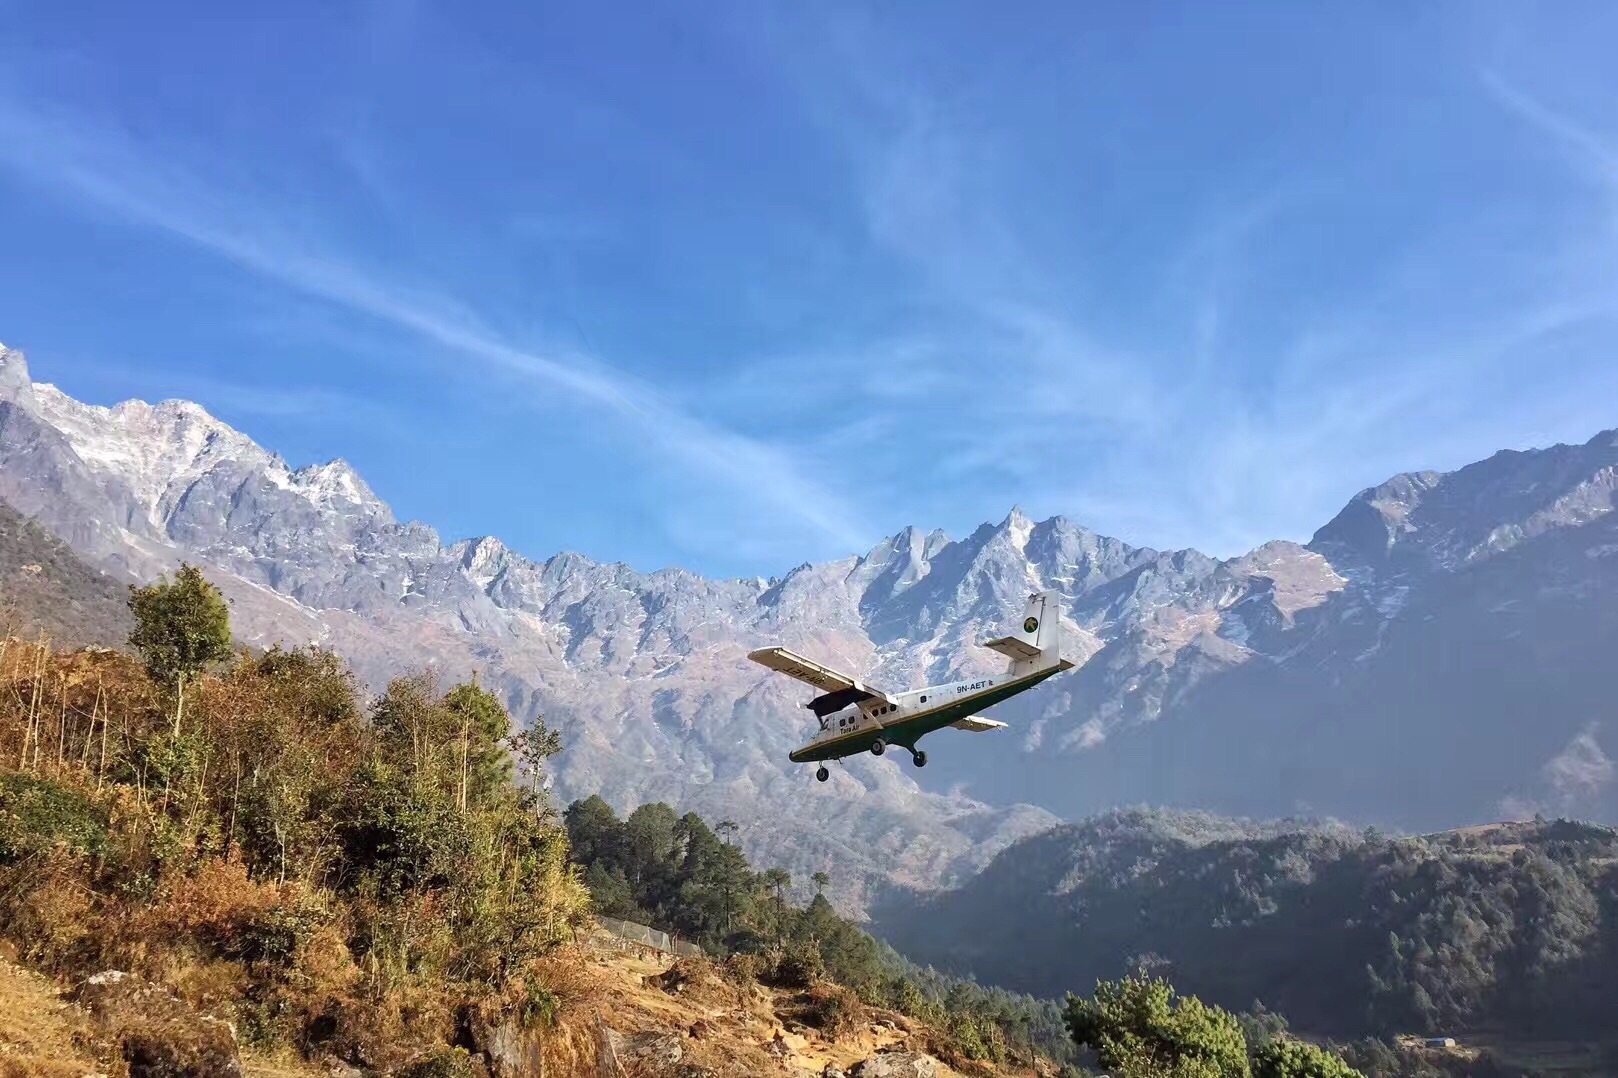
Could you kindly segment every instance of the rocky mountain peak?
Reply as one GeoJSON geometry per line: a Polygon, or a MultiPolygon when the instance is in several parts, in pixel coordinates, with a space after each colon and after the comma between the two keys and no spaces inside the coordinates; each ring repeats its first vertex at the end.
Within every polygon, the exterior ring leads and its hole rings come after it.
{"type": "Polygon", "coordinates": [[[1023,511],[1020,506],[1014,505],[1006,517],[999,526],[1000,531],[1010,536],[1015,547],[1020,550],[1026,546],[1028,538],[1034,527],[1034,523],[1023,511]]]}
{"type": "Polygon", "coordinates": [[[492,536],[484,536],[461,541],[453,545],[449,552],[455,559],[459,567],[481,590],[485,590],[506,569],[514,554],[500,539],[492,536]]]}
{"type": "Polygon", "coordinates": [[[391,513],[350,464],[340,457],[323,464],[306,466],[292,473],[292,478],[307,496],[323,505],[359,507],[372,512],[381,512],[391,517],[391,513]]]}
{"type": "Polygon", "coordinates": [[[0,400],[9,400],[31,409],[34,405],[32,383],[24,354],[20,350],[10,349],[0,342],[0,400]]]}
{"type": "Polygon", "coordinates": [[[1618,440],[1600,435],[1581,445],[1560,444],[1540,449],[1502,451],[1451,472],[1407,472],[1357,494],[1334,519],[1316,533],[1309,546],[1346,571],[1368,570],[1384,576],[1456,567],[1498,554],[1550,528],[1586,523],[1613,510],[1618,493],[1614,470],[1618,463],[1618,440]]]}

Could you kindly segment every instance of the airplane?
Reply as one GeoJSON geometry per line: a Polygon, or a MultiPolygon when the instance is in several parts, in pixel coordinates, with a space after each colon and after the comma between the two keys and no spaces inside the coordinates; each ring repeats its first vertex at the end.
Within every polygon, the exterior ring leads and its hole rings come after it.
{"type": "Polygon", "coordinates": [[[815,777],[825,783],[830,775],[824,762],[868,751],[880,757],[891,744],[909,750],[915,767],[925,766],[928,754],[916,746],[921,737],[946,726],[974,732],[1005,728],[1007,724],[975,713],[1076,666],[1060,654],[1060,599],[1055,591],[1031,594],[1017,631],[981,645],[1007,656],[1010,662],[1004,674],[891,694],[781,647],[766,647],[748,653],[752,661],[803,682],[821,692],[804,706],[815,714],[820,728],[810,742],[788,754],[791,762],[821,762],[815,777]]]}

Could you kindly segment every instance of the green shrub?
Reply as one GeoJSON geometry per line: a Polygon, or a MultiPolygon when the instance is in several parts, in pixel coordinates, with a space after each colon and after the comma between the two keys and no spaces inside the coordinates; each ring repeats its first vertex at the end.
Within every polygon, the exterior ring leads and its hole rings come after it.
{"type": "Polygon", "coordinates": [[[105,813],[83,793],[51,780],[18,773],[0,774],[0,865],[13,864],[32,854],[60,848],[75,856],[99,857],[106,852],[107,826],[105,813]]]}
{"type": "Polygon", "coordinates": [[[802,1016],[807,1024],[822,1031],[830,1039],[835,1041],[851,1033],[864,1021],[866,1013],[862,1004],[851,991],[840,986],[822,984],[814,989],[802,1016]]]}
{"type": "Polygon", "coordinates": [[[326,920],[327,913],[312,901],[302,901],[294,904],[277,904],[258,913],[242,924],[238,956],[249,962],[261,962],[280,967],[290,967],[303,946],[326,920]]]}
{"type": "Polygon", "coordinates": [[[1068,996],[1065,1019],[1075,1044],[1092,1048],[1103,1067],[1126,1078],[1167,1075],[1177,1078],[1249,1078],[1250,1072],[1245,1036],[1233,1015],[1190,996],[1178,997],[1168,981],[1142,974],[1116,981],[1098,983],[1092,1000],[1068,996]]]}
{"type": "Polygon", "coordinates": [[[825,967],[819,947],[814,941],[795,941],[771,951],[768,957],[768,966],[762,979],[773,986],[781,988],[807,988],[824,975],[825,967]]]}
{"type": "Polygon", "coordinates": [[[725,979],[742,987],[749,987],[759,982],[768,970],[768,963],[765,956],[752,953],[736,953],[727,957],[720,966],[720,970],[725,979]]]}
{"type": "Polygon", "coordinates": [[[1338,1055],[1310,1043],[1278,1036],[1253,1052],[1252,1062],[1254,1078],[1363,1078],[1338,1055]]]}
{"type": "Polygon", "coordinates": [[[553,1028],[560,1014],[562,1002],[557,995],[545,987],[529,982],[524,985],[523,994],[517,1009],[517,1022],[522,1029],[553,1028]]]}

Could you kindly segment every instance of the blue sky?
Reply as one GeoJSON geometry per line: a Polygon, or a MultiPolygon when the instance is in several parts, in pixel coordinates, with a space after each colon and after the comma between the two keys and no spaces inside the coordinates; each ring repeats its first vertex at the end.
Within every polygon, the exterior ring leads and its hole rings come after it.
{"type": "Polygon", "coordinates": [[[647,4],[417,3],[41,4],[0,2],[0,339],[31,353],[35,375],[90,401],[188,396],[298,464],[344,456],[402,516],[425,520],[449,537],[494,533],[534,557],[560,550],[725,575],[766,575],[861,549],[910,523],[962,533],[1018,504],[1036,518],[1057,513],[1136,543],[1233,554],[1269,537],[1305,538],[1355,491],[1402,469],[1455,466],[1502,448],[1581,439],[1618,423],[1618,11],[1606,4],[647,4]]]}

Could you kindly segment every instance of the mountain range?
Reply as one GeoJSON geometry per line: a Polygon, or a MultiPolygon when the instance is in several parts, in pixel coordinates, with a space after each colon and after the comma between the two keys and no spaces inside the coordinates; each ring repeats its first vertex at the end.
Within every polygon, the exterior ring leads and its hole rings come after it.
{"type": "Polygon", "coordinates": [[[1607,752],[1613,698],[1608,664],[1618,641],[1618,431],[1580,445],[1501,453],[1451,473],[1408,472],[1357,495],[1305,545],[1277,540],[1233,559],[1131,546],[1060,517],[1034,522],[1017,510],[961,539],[909,527],[864,553],[759,580],[711,580],[677,569],[644,572],[566,552],[535,562],[490,536],[446,542],[425,524],[400,521],[343,460],[296,468],[191,402],[84,404],[31,377],[21,353],[0,348],[0,495],[113,579],[150,580],[185,559],[204,566],[232,600],[236,635],[246,643],[322,644],[340,650],[372,686],[422,667],[494,685],[520,721],[542,714],[564,737],[553,788],[560,800],[598,792],[621,809],[657,799],[737,822],[751,857],[807,875],[828,868],[840,900],[859,910],[879,882],[929,888],[961,882],[1010,843],[1080,814],[1134,801],[1192,806],[1245,815],[1326,814],[1397,829],[1429,829],[1540,811],[1618,818],[1618,778],[1607,752]],[[850,760],[823,786],[785,759],[806,732],[805,691],[746,662],[748,649],[777,642],[894,689],[997,669],[1001,660],[975,644],[1001,631],[1033,589],[1063,593],[1068,649],[1081,668],[999,708],[1014,730],[939,747],[925,772],[892,758],[850,760]]]}

